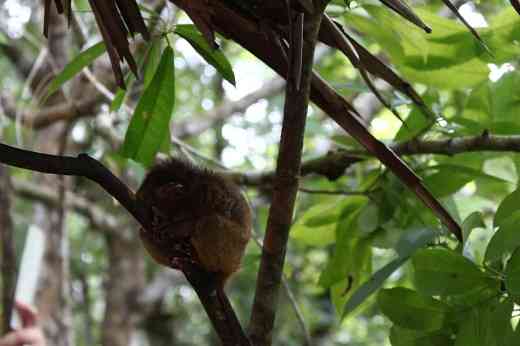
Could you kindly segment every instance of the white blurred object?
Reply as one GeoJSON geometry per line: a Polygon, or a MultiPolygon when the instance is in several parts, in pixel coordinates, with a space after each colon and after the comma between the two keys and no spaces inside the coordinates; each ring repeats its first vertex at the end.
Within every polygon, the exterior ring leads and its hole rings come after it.
{"type": "MultiPolygon", "coordinates": [[[[15,300],[30,305],[34,305],[34,299],[37,287],[38,280],[44,252],[45,240],[42,230],[33,224],[28,230],[18,276],[15,296],[15,300]]],[[[11,319],[11,327],[14,329],[21,327],[21,322],[17,313],[13,312],[11,319]]]]}

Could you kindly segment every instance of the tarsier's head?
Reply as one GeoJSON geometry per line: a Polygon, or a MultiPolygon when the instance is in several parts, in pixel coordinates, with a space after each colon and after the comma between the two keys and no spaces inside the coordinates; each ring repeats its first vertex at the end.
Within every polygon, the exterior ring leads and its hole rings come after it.
{"type": "Polygon", "coordinates": [[[152,256],[162,264],[170,265],[172,250],[177,249],[181,241],[189,243],[195,250],[197,259],[203,268],[209,271],[230,274],[238,269],[242,255],[251,233],[251,211],[238,186],[222,175],[193,165],[178,159],[170,159],[153,167],[145,178],[136,195],[139,204],[144,211],[150,225],[141,231],[141,237],[152,256]]]}

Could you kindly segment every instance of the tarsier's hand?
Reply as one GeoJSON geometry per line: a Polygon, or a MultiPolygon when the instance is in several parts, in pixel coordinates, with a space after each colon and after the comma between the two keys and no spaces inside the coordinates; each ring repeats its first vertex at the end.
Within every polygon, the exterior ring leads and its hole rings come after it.
{"type": "Polygon", "coordinates": [[[251,211],[238,186],[220,174],[194,166],[178,159],[171,159],[152,168],[143,182],[136,195],[139,205],[143,208],[150,225],[140,231],[140,236],[147,250],[154,259],[164,265],[182,270],[183,263],[197,265],[205,271],[216,274],[222,283],[240,267],[240,262],[251,234],[251,211]]]}
{"type": "Polygon", "coordinates": [[[36,346],[44,346],[46,345],[43,333],[37,322],[37,315],[30,307],[20,302],[16,302],[15,307],[20,317],[22,324],[22,328],[9,333],[0,339],[0,346],[21,346],[25,345],[36,346]]]}

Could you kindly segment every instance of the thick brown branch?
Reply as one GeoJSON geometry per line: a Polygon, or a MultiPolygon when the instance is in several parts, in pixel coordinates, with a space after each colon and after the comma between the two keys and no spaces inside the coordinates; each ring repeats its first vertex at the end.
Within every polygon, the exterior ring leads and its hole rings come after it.
{"type": "Polygon", "coordinates": [[[79,176],[87,178],[97,183],[119,202],[126,209],[143,225],[147,224],[145,217],[140,211],[137,205],[134,194],[131,190],[98,161],[85,154],[81,154],[77,157],[51,155],[33,152],[16,148],[0,143],[0,162],[9,165],[43,173],[65,175],[79,176]]]}
{"type": "MultiPolygon", "coordinates": [[[[272,335],[278,302],[279,291],[284,263],[289,232],[291,226],[295,199],[297,194],[307,110],[311,85],[313,58],[322,16],[316,7],[316,13],[304,19],[306,30],[304,37],[303,52],[299,50],[295,41],[291,42],[292,70],[286,90],[286,94],[283,124],[272,197],[263,249],[250,325],[250,335],[255,345],[267,346],[272,344],[272,335]]],[[[294,15],[290,9],[289,16],[294,15]]]]}

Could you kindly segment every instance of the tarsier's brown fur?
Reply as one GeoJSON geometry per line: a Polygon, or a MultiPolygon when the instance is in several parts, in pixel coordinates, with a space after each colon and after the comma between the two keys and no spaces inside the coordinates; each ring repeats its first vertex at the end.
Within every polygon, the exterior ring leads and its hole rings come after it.
{"type": "Polygon", "coordinates": [[[157,165],[149,171],[136,195],[139,205],[143,207],[151,226],[141,229],[140,236],[147,250],[156,261],[164,265],[182,270],[183,262],[197,265],[205,271],[216,274],[221,285],[240,267],[241,259],[251,235],[251,211],[238,186],[221,174],[197,167],[184,161],[173,158],[157,165]]]}

